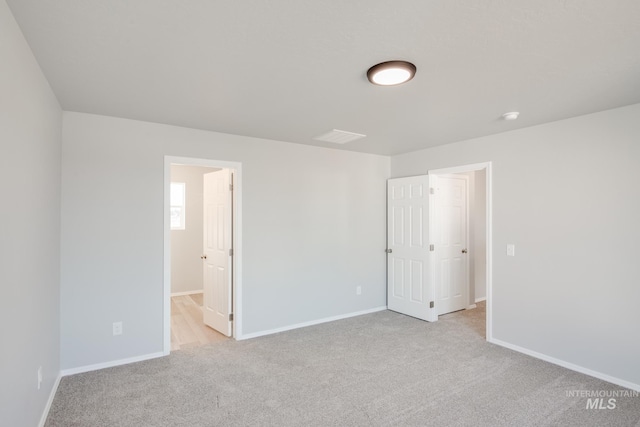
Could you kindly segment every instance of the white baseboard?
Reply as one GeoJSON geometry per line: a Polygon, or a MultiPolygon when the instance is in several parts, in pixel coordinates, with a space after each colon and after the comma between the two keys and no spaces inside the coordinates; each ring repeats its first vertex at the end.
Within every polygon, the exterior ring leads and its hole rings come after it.
{"type": "Polygon", "coordinates": [[[476,304],[472,304],[470,305],[466,308],[467,310],[472,309],[478,308],[477,307],[477,305],[476,304]]]}
{"type": "Polygon", "coordinates": [[[39,422],[37,427],[44,427],[56,393],[62,376],[61,374],[58,374],[53,386],[39,422]]]}
{"type": "Polygon", "coordinates": [[[475,299],[475,303],[482,302],[482,301],[486,301],[486,297],[480,297],[482,298],[477,298],[475,299]]]}
{"type": "Polygon", "coordinates": [[[165,356],[164,352],[153,353],[134,357],[96,364],[79,367],[75,368],[67,369],[61,371],[61,376],[66,376],[98,370],[143,361],[161,357],[165,356]]]}
{"type": "Polygon", "coordinates": [[[605,374],[568,362],[531,350],[496,339],[491,339],[489,342],[533,357],[539,359],[549,362],[580,373],[593,377],[633,390],[640,392],[640,385],[605,374]]]}
{"type": "Polygon", "coordinates": [[[203,290],[193,290],[195,291],[190,291],[171,293],[170,296],[172,297],[179,296],[183,296],[197,294],[202,294],[203,292],[203,290]]]}
{"type": "Polygon", "coordinates": [[[387,310],[387,306],[381,306],[375,308],[341,315],[329,317],[311,321],[300,323],[279,328],[241,335],[240,337],[236,337],[236,340],[244,340],[278,333],[291,330],[315,325],[358,316],[372,313],[387,310]]]}

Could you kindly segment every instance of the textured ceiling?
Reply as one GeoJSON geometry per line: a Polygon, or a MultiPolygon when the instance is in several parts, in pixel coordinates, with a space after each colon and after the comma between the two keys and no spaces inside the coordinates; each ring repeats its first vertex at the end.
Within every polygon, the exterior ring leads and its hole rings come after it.
{"type": "Polygon", "coordinates": [[[360,0],[338,1],[296,0],[7,0],[47,78],[65,110],[101,114],[306,144],[390,155],[514,129],[640,102],[640,0],[490,0],[360,0]],[[380,87],[369,84],[364,73],[372,64],[393,59],[411,60],[419,69],[415,78],[404,86],[380,87]],[[368,135],[363,139],[342,145],[320,142],[312,139],[335,128],[368,135]],[[502,112],[521,111],[520,119],[511,123],[499,119],[502,112]]]}

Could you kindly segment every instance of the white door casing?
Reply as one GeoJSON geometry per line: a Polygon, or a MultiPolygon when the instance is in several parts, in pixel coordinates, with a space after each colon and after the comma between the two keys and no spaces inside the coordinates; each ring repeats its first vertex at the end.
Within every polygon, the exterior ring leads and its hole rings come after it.
{"type": "Polygon", "coordinates": [[[468,247],[468,177],[464,175],[457,175],[450,174],[433,176],[432,184],[435,190],[434,207],[434,227],[432,231],[432,237],[435,247],[435,274],[436,308],[439,315],[468,308],[469,304],[468,247]]]}
{"type": "Polygon", "coordinates": [[[230,169],[222,169],[215,172],[204,174],[203,193],[203,263],[203,315],[205,324],[227,336],[232,336],[232,289],[233,267],[231,251],[233,246],[232,231],[232,213],[233,193],[231,185],[233,176],[230,169]]]}
{"type": "Polygon", "coordinates": [[[387,275],[387,306],[391,310],[427,321],[437,321],[437,313],[431,302],[435,301],[435,291],[433,284],[432,252],[430,252],[429,228],[430,206],[430,177],[426,175],[413,177],[389,179],[387,183],[387,219],[388,223],[387,234],[387,275]]]}

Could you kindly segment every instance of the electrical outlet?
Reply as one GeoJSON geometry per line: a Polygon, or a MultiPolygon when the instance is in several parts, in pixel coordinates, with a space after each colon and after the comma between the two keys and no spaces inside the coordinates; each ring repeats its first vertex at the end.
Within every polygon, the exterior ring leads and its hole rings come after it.
{"type": "Polygon", "coordinates": [[[123,323],[121,322],[114,322],[113,325],[113,334],[114,336],[118,335],[122,335],[123,331],[123,323]]]}
{"type": "Polygon", "coordinates": [[[39,390],[41,389],[41,385],[43,378],[42,366],[40,366],[37,371],[37,389],[39,390]]]}
{"type": "Polygon", "coordinates": [[[356,295],[361,295],[362,293],[362,291],[361,286],[357,286],[356,289],[356,295]]]}
{"type": "Polygon", "coordinates": [[[507,256],[515,256],[515,245],[513,244],[507,244],[507,256]]]}

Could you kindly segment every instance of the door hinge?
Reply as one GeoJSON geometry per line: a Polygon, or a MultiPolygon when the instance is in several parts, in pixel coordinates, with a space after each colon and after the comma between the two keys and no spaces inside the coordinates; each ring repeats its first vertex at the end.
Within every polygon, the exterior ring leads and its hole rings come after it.
{"type": "Polygon", "coordinates": [[[388,253],[392,253],[392,249],[386,249],[385,252],[388,253]]]}
{"type": "Polygon", "coordinates": [[[233,256],[234,255],[234,251],[231,247],[231,249],[229,249],[229,256],[233,256]]]}
{"type": "Polygon", "coordinates": [[[430,301],[430,308],[434,308],[434,301],[430,301]]]}
{"type": "Polygon", "coordinates": [[[433,195],[435,194],[435,188],[431,187],[429,190],[430,194],[433,195]]]}
{"type": "Polygon", "coordinates": [[[229,321],[233,321],[233,317],[234,317],[232,312],[231,314],[230,312],[229,317],[229,321]]]}
{"type": "Polygon", "coordinates": [[[232,191],[233,191],[233,184],[229,184],[229,190],[232,191]]]}
{"type": "Polygon", "coordinates": [[[435,249],[435,248],[434,244],[430,244],[429,249],[430,251],[434,251],[435,249]]]}

